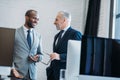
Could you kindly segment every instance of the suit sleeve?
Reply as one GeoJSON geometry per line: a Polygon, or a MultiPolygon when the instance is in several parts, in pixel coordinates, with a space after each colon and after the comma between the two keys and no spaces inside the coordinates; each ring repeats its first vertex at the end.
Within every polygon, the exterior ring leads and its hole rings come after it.
{"type": "Polygon", "coordinates": [[[37,50],[37,54],[40,55],[39,60],[38,58],[38,62],[42,60],[43,56],[42,51],[42,40],[40,36],[39,39],[39,45],[37,50]]]}
{"type": "Polygon", "coordinates": [[[80,32],[76,31],[73,35],[72,41],[73,40],[81,40],[82,38],[82,34],[80,32]]]}

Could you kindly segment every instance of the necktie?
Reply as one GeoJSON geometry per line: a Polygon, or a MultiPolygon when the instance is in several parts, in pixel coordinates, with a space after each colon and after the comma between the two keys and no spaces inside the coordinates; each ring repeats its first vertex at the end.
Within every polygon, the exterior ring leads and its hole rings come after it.
{"type": "Polygon", "coordinates": [[[30,48],[31,48],[31,39],[30,30],[26,31],[28,32],[27,37],[27,41],[30,48]]]}
{"type": "Polygon", "coordinates": [[[65,30],[61,30],[58,37],[58,42],[57,42],[58,44],[61,39],[62,35],[62,34],[64,31],[65,30]]]}

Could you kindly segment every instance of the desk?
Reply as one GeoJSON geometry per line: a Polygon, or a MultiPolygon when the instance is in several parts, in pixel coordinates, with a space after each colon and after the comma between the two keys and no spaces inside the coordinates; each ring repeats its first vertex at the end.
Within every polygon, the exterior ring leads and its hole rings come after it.
{"type": "Polygon", "coordinates": [[[79,75],[78,78],[78,80],[120,80],[120,78],[113,77],[109,77],[99,76],[93,76],[83,75],[79,75]]]}
{"type": "Polygon", "coordinates": [[[12,67],[1,66],[0,67],[0,80],[10,80],[8,77],[9,74],[10,76],[11,68],[12,67]]]}

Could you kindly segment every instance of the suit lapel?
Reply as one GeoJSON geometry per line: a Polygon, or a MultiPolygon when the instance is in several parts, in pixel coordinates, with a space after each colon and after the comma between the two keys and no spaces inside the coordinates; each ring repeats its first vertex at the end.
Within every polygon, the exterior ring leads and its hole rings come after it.
{"type": "Polygon", "coordinates": [[[71,30],[71,26],[65,33],[63,36],[61,41],[64,41],[69,34],[71,30]]]}
{"type": "Polygon", "coordinates": [[[59,33],[55,36],[53,46],[53,49],[56,49],[57,46],[56,41],[58,37],[59,33]]]}
{"type": "MultiPolygon", "coordinates": [[[[57,49],[61,44],[61,42],[63,42],[69,34],[69,33],[71,29],[71,26],[65,33],[62,38],[59,42],[60,43],[56,43],[58,44],[54,47],[57,49]]],[[[56,42],[57,37],[58,39],[58,34],[55,39],[55,42],[56,42]]],[[[55,44],[54,42],[54,46],[55,44]]]]}
{"type": "Polygon", "coordinates": [[[26,39],[23,28],[22,26],[19,31],[19,34],[21,38],[24,42],[29,49],[29,46],[26,39]]]}

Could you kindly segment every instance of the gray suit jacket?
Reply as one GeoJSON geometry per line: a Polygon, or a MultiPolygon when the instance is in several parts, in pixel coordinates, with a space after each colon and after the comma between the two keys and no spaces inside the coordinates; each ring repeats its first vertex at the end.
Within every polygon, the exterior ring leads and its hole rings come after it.
{"type": "Polygon", "coordinates": [[[40,61],[42,57],[41,51],[41,36],[37,35],[39,34],[37,33],[33,30],[33,43],[30,50],[29,46],[27,42],[27,39],[25,37],[23,27],[21,27],[17,29],[15,34],[15,38],[14,51],[13,60],[14,64],[13,64],[14,66],[18,71],[21,75],[25,76],[28,72],[29,69],[29,73],[32,80],[37,78],[36,75],[36,62],[30,61],[28,58],[29,54],[30,55],[40,54],[41,56],[40,56],[38,61],[40,61]]]}

